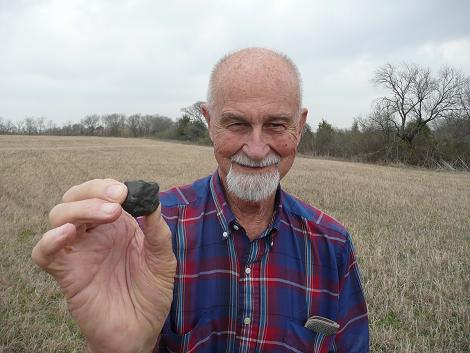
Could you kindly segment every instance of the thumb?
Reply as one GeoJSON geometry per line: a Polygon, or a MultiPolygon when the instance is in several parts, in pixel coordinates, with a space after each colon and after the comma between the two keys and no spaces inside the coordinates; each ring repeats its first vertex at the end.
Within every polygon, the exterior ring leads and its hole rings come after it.
{"type": "Polygon", "coordinates": [[[143,232],[145,236],[144,241],[144,247],[149,255],[159,257],[163,259],[167,258],[174,257],[172,246],[172,237],[171,232],[161,213],[161,205],[159,205],[157,209],[152,214],[143,217],[143,232]]]}

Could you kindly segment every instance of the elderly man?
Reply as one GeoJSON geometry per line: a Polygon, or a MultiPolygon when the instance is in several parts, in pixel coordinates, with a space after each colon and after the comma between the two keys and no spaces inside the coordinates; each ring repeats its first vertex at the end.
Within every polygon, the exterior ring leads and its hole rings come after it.
{"type": "Polygon", "coordinates": [[[211,75],[207,104],[203,108],[219,169],[214,174],[183,187],[176,188],[160,194],[162,205],[152,214],[143,218],[140,224],[120,207],[128,192],[122,183],[112,180],[93,180],[71,188],[63,195],[63,202],[51,210],[50,219],[53,229],[46,233],[33,250],[33,261],[56,278],[63,290],[71,313],[87,340],[87,350],[94,353],[184,352],[366,352],[368,348],[367,312],[351,239],[343,227],[330,217],[283,191],[279,183],[292,166],[307,113],[301,106],[301,86],[299,74],[294,64],[285,56],[267,49],[249,48],[228,55],[217,63],[211,75]]]}

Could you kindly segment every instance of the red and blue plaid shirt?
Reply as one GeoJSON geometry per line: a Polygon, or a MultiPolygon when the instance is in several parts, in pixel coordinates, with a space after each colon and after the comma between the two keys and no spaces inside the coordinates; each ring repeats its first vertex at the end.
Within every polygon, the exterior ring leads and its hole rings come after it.
{"type": "Polygon", "coordinates": [[[367,352],[369,342],[367,310],[354,251],[349,234],[340,224],[330,217],[278,188],[274,214],[271,224],[256,240],[250,241],[243,228],[237,221],[227,203],[219,177],[217,171],[211,176],[201,179],[190,185],[169,190],[160,194],[163,214],[174,236],[173,247],[178,263],[171,309],[154,352],[196,352],[295,352],[340,353],[367,352]],[[306,329],[304,325],[311,316],[320,316],[336,321],[340,326],[335,335],[328,336],[306,329]]]}

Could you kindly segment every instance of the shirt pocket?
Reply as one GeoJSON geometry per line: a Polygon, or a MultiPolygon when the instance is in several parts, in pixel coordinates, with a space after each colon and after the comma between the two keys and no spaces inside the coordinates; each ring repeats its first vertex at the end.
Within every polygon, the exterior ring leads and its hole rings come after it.
{"type": "Polygon", "coordinates": [[[294,348],[294,351],[309,353],[328,353],[333,343],[335,335],[327,336],[321,333],[314,332],[293,321],[287,321],[284,338],[284,342],[290,347],[294,348]]]}
{"type": "Polygon", "coordinates": [[[168,329],[161,337],[161,341],[168,352],[175,353],[180,353],[195,352],[199,353],[206,352],[216,352],[225,350],[228,332],[220,330],[215,321],[213,315],[209,312],[204,312],[194,327],[190,331],[183,335],[179,335],[168,329]]]}

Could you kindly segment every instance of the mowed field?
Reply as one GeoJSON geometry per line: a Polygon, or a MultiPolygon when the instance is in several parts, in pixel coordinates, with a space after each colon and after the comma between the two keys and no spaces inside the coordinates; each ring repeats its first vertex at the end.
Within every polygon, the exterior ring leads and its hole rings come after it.
{"type": "MultiPolygon", "coordinates": [[[[340,220],[351,232],[358,256],[370,313],[372,352],[470,352],[470,174],[432,171],[303,158],[298,158],[282,184],[285,189],[340,220]]],[[[47,213],[70,186],[95,178],[113,178],[118,180],[141,179],[158,181],[163,189],[190,182],[211,173],[216,167],[211,148],[142,139],[0,136],[0,352],[82,352],[83,339],[70,317],[60,291],[52,279],[33,265],[30,257],[31,249],[48,227],[47,213]]]]}

